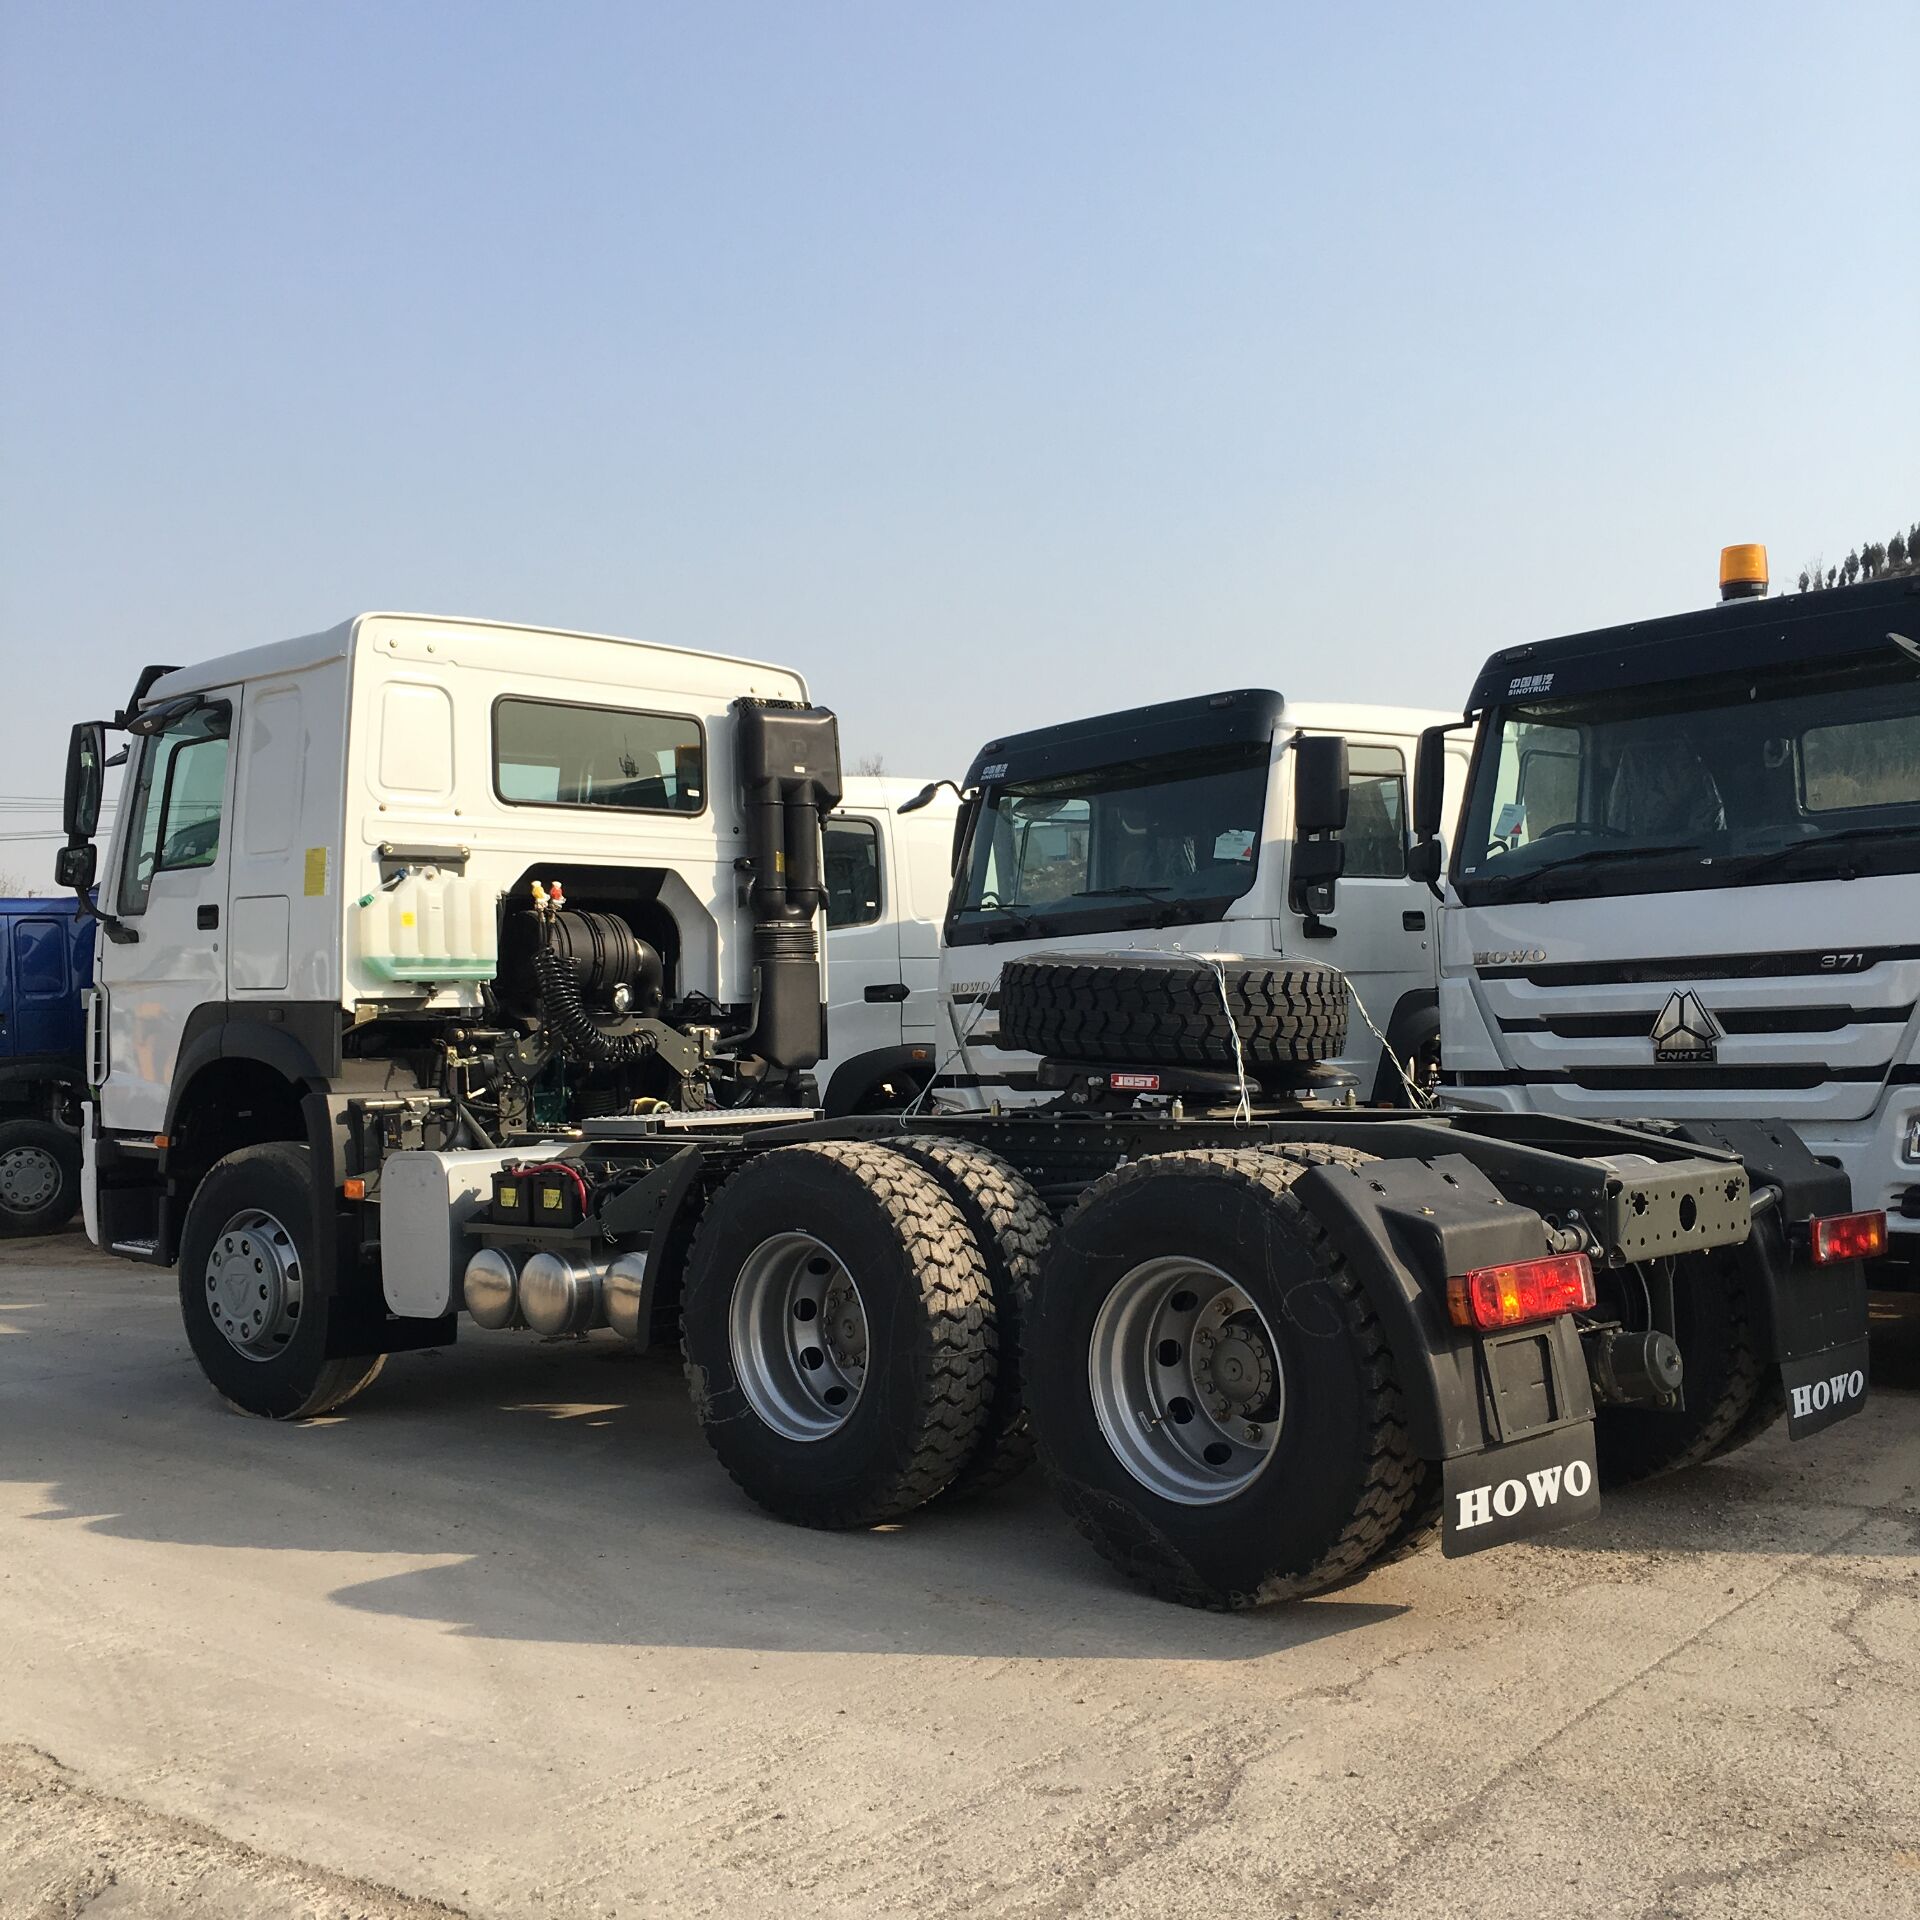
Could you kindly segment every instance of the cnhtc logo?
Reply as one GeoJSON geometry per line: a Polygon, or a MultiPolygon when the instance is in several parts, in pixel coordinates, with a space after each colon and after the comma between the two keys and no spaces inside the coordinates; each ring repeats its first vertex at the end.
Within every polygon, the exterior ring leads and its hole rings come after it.
{"type": "Polygon", "coordinates": [[[1792,1410],[1795,1418],[1806,1418],[1810,1413],[1821,1412],[1862,1396],[1865,1390],[1864,1372],[1858,1368],[1814,1382],[1811,1386],[1798,1386],[1792,1389],[1792,1410]]]}
{"type": "Polygon", "coordinates": [[[1724,1035],[1719,1023],[1692,990],[1676,990],[1669,997],[1657,1016],[1651,1031],[1655,1060],[1686,1060],[1708,1063],[1715,1059],[1718,1040],[1724,1035]]]}
{"type": "Polygon", "coordinates": [[[1456,1495],[1459,1505],[1458,1532],[1489,1524],[1494,1516],[1511,1520],[1530,1503],[1542,1509],[1556,1505],[1563,1490],[1571,1500],[1583,1497],[1592,1488],[1592,1471],[1586,1460],[1579,1460],[1530,1472],[1523,1479],[1513,1478],[1467,1490],[1456,1495]]]}

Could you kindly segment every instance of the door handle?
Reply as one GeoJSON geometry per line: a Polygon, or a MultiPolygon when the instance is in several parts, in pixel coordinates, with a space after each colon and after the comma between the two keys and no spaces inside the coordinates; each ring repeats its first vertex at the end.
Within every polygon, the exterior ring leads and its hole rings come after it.
{"type": "Polygon", "coordinates": [[[910,989],[905,983],[891,983],[880,985],[869,985],[864,992],[864,1000],[869,1003],[896,1003],[906,1001],[910,996],[910,989]]]}
{"type": "Polygon", "coordinates": [[[1402,925],[1404,930],[1411,932],[1426,930],[1426,917],[1423,910],[1407,910],[1402,913],[1402,925]]]}
{"type": "Polygon", "coordinates": [[[219,908],[216,903],[198,906],[196,913],[196,926],[198,930],[216,930],[219,925],[219,908]]]}

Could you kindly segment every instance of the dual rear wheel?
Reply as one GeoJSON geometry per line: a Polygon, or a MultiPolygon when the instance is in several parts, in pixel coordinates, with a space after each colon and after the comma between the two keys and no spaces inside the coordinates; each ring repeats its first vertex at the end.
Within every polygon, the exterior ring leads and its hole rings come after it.
{"type": "Polygon", "coordinates": [[[1033,1445],[1076,1525],[1125,1574],[1170,1600],[1229,1608],[1318,1591],[1401,1547],[1431,1519],[1424,1465],[1412,1454],[1391,1353],[1359,1283],[1291,1187],[1315,1156],[1252,1151],[1178,1153],[1126,1166],[1094,1185],[1046,1246],[1045,1209],[1007,1163],[963,1141],[912,1138],[888,1146],[830,1141],[783,1149],[746,1163],[711,1200],[689,1261],[684,1300],[686,1356],[696,1409],[716,1454],[748,1495],[781,1517],[819,1527],[862,1527],[894,1521],[937,1495],[1008,1478],[1033,1445]]]}

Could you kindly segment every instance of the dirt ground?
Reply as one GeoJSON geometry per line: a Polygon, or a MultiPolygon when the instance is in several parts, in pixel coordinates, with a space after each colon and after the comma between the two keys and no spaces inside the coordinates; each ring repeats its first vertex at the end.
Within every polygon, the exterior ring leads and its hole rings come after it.
{"type": "Polygon", "coordinates": [[[280,1428],[224,1412],[187,1356],[169,1276],[101,1259],[73,1235],[0,1248],[0,1916],[253,1920],[357,1916],[1197,1916],[1882,1916],[1920,1913],[1920,1303],[1877,1310],[1875,1392],[1863,1416],[1795,1448],[1776,1432],[1727,1462],[1608,1500],[1599,1519],[1552,1539],[1448,1563],[1432,1551],[1322,1600],[1238,1618],[1195,1615],[1133,1595],[1066,1529],[1039,1483],[867,1536],[820,1536],[782,1527],[745,1504],[705,1452],[674,1365],[608,1345],[477,1334],[451,1352],[403,1357],[343,1416],[280,1428]]]}

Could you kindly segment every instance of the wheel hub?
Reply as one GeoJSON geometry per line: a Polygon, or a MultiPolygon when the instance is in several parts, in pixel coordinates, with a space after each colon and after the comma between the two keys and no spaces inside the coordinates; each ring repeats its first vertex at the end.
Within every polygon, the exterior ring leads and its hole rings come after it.
{"type": "Polygon", "coordinates": [[[30,1144],[15,1146],[0,1155],[0,1206],[19,1214],[32,1213],[50,1203],[59,1191],[61,1178],[59,1165],[54,1156],[44,1148],[30,1144]]]}
{"type": "Polygon", "coordinates": [[[1095,1416],[1109,1445],[1130,1474],[1150,1491],[1181,1505],[1210,1505],[1242,1493],[1266,1469],[1276,1450],[1286,1407],[1279,1347],[1260,1312],[1232,1276],[1207,1263],[1177,1256],[1145,1261],[1118,1280],[1096,1318],[1089,1349],[1089,1382],[1095,1416]]]}
{"type": "Polygon", "coordinates": [[[232,1347],[248,1359],[265,1361],[282,1352],[298,1324],[303,1284],[298,1249],[284,1225],[265,1211],[250,1209],[232,1216],[216,1236],[205,1271],[207,1306],[213,1324],[232,1347]]]}
{"type": "Polygon", "coordinates": [[[819,1441],[838,1431],[852,1415],[864,1384],[869,1350],[869,1330],[863,1302],[850,1272],[834,1251],[808,1233],[792,1232],[772,1236],[749,1253],[736,1280],[729,1311],[729,1340],[736,1379],[751,1407],[774,1432],[794,1441],[819,1441]]]}

